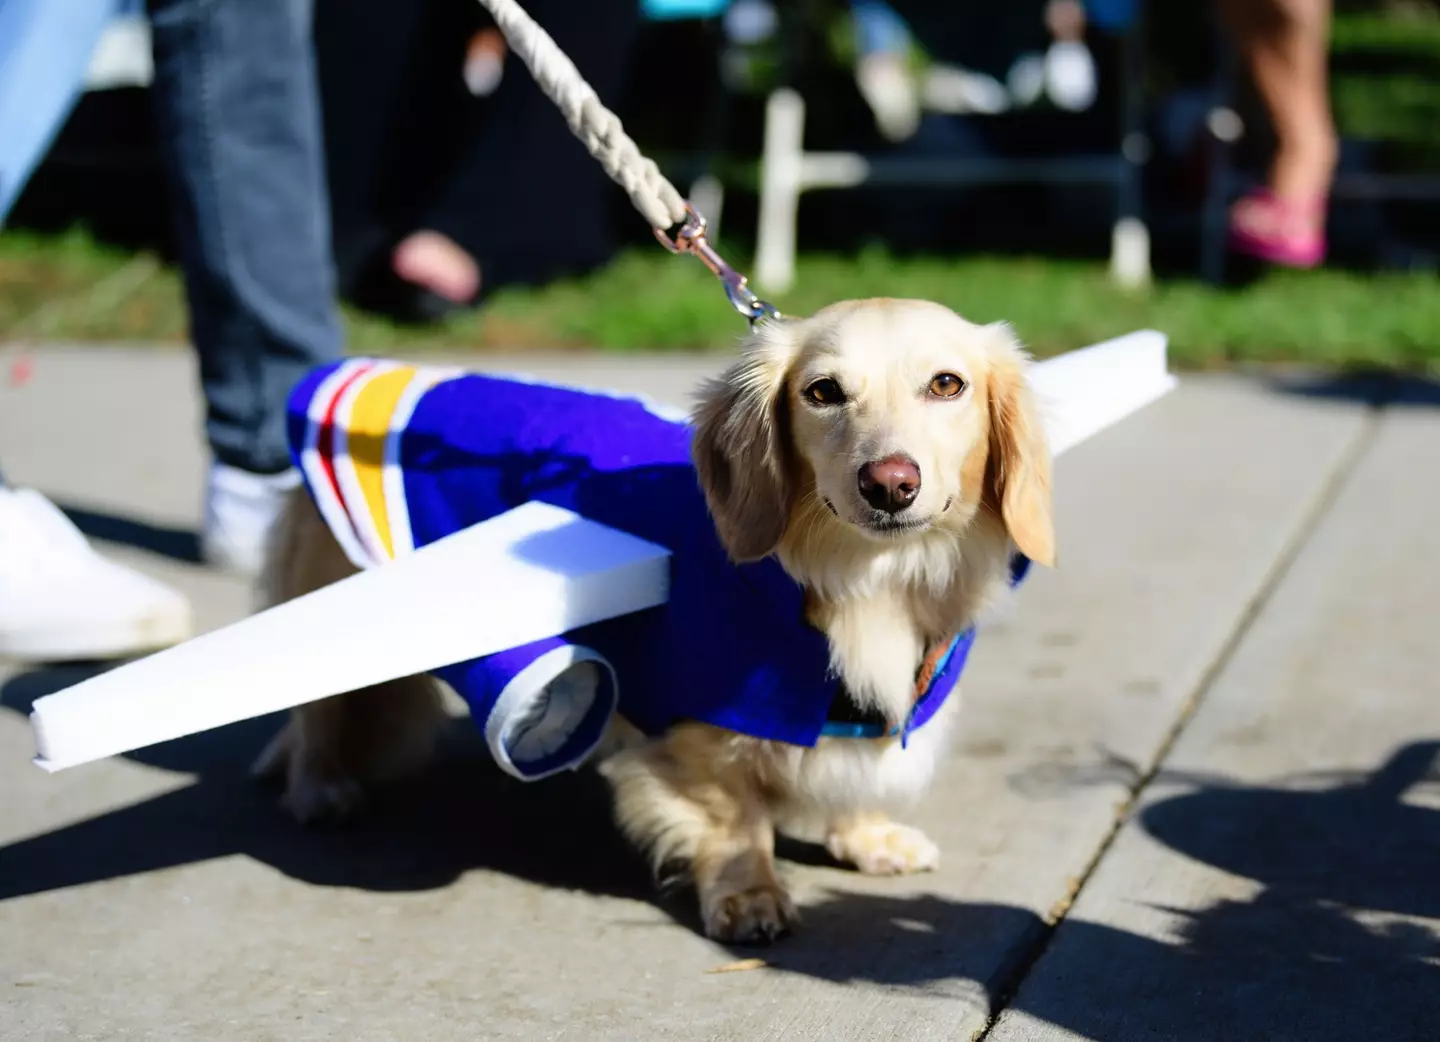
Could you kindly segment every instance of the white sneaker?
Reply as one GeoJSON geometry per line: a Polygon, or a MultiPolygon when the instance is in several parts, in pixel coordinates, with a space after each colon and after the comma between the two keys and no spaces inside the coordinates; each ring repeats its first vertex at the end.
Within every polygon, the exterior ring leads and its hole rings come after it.
{"type": "Polygon", "coordinates": [[[274,475],[260,475],[220,463],[212,464],[208,481],[202,538],[202,554],[207,563],[247,578],[256,578],[262,568],[269,531],[282,510],[290,491],[301,483],[300,473],[294,469],[274,475]]]}
{"type": "Polygon", "coordinates": [[[192,610],[183,594],[153,579],[101,556],[67,517],[46,498],[31,490],[0,487],[0,656],[39,661],[115,658],[152,651],[187,640],[192,634],[192,610]]]}

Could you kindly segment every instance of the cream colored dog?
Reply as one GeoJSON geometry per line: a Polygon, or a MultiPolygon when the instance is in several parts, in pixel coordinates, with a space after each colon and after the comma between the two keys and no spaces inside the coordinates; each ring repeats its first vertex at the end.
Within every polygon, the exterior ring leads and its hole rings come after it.
{"type": "MultiPolygon", "coordinates": [[[[1055,556],[1049,455],[1025,376],[1026,357],[1005,325],[975,325],[934,303],[883,299],[840,303],[809,318],[760,324],[729,371],[702,389],[695,418],[694,459],[721,541],[738,562],[774,555],[807,593],[812,622],[826,632],[837,671],[855,702],[899,724],[915,699],[915,676],[929,647],[973,623],[986,604],[1006,589],[1010,554],[1017,548],[1035,562],[1052,566],[1055,556]]],[[[767,942],[790,928],[797,914],[772,860],[775,830],[821,836],[833,856],[875,875],[922,871],[938,865],[938,849],[922,832],[887,818],[884,810],[912,801],[927,788],[952,730],[959,699],[954,698],[903,747],[898,739],[822,739],[813,749],[754,739],[703,724],[682,724],[651,740],[617,720],[597,760],[612,789],[620,827],[660,865],[683,864],[696,886],[707,935],[729,942],[767,942]]],[[[441,713],[438,694],[428,682],[415,678],[301,707],[256,764],[259,773],[286,775],[286,806],[300,819],[353,809],[366,785],[423,761],[441,713]]],[[[352,571],[303,491],[278,527],[266,583],[272,602],[295,597],[352,571]]]]}

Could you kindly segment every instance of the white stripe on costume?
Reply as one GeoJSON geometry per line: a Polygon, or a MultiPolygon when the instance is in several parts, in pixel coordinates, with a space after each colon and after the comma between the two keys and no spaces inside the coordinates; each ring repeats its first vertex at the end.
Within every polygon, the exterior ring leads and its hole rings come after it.
{"type": "Polygon", "coordinates": [[[413,380],[404,389],[393,412],[385,444],[382,480],[393,553],[397,557],[414,550],[414,540],[405,488],[401,452],[403,434],[424,394],[439,383],[464,375],[465,371],[458,367],[417,367],[413,380]]]}
{"type": "Polygon", "coordinates": [[[352,564],[361,569],[371,567],[374,562],[368,557],[356,535],[343,502],[332,489],[319,448],[319,437],[329,407],[347,380],[373,365],[367,359],[351,359],[341,363],[317,388],[307,406],[307,421],[301,454],[301,466],[316,504],[334,537],[352,564]]]}

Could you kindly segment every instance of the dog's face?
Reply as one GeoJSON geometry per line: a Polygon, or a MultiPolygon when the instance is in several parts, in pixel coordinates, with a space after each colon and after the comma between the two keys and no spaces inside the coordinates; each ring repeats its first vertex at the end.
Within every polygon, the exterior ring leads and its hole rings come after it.
{"type": "Polygon", "coordinates": [[[827,511],[869,539],[891,540],[926,531],[957,509],[961,513],[979,501],[965,486],[966,461],[983,451],[987,430],[987,358],[978,338],[950,328],[927,308],[860,308],[813,331],[797,348],[786,390],[792,449],[813,479],[816,493],[827,511]]]}
{"type": "Polygon", "coordinates": [[[917,538],[940,527],[960,531],[984,508],[1001,518],[1020,550],[1042,564],[1053,562],[1049,456],[1024,376],[1025,357],[1005,326],[975,326],[940,305],[918,301],[879,300],[837,304],[808,319],[787,321],[758,333],[746,347],[745,357],[706,392],[697,415],[696,462],[722,539],[738,560],[754,559],[774,549],[798,511],[819,506],[836,522],[864,540],[889,542],[917,538]]]}

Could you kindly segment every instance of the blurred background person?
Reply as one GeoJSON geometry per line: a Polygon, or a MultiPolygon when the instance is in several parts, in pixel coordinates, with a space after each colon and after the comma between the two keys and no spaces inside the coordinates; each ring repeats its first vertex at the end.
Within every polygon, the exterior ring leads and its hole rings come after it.
{"type": "MultiPolygon", "coordinates": [[[[324,105],[337,267],[343,294],[404,319],[426,322],[479,303],[485,294],[502,286],[537,284],[590,271],[610,261],[616,248],[610,225],[613,186],[474,0],[318,0],[316,38],[324,105]]],[[[638,0],[528,0],[524,8],[554,39],[602,99],[613,106],[625,88],[642,20],[638,0]]]]}
{"type": "Polygon", "coordinates": [[[207,409],[206,432],[212,456],[201,541],[209,562],[250,576],[259,569],[265,538],[287,491],[299,483],[291,462],[285,424],[286,396],[305,371],[341,356],[343,339],[336,303],[322,128],[313,49],[313,0],[148,0],[155,68],[152,92],[194,342],[207,409]]]}
{"type": "MultiPolygon", "coordinates": [[[[258,571],[266,536],[287,491],[296,485],[285,429],[285,398],[303,372],[339,356],[343,342],[335,303],[322,134],[314,69],[311,0],[148,0],[154,68],[153,101],[206,409],[205,431],[212,457],[205,493],[201,545],[206,561],[246,576],[258,571]]],[[[66,517],[38,493],[0,487],[0,652],[19,656],[104,657],[176,642],[189,634],[189,612],[180,594],[98,557],[66,517]]],[[[115,18],[138,10],[131,0],[7,0],[0,11],[0,220],[78,99],[86,66],[103,29],[115,18]]]]}
{"type": "Polygon", "coordinates": [[[1328,81],[1328,48],[1332,9],[1331,0],[1221,0],[1220,7],[1272,126],[1275,143],[1265,185],[1246,194],[1235,204],[1231,216],[1231,244],[1235,249],[1272,263],[1301,268],[1315,267],[1324,260],[1326,206],[1338,155],[1338,141],[1330,104],[1328,81]]]}
{"type": "MultiPolygon", "coordinates": [[[[192,615],[187,599],[177,591],[99,554],[59,508],[37,491],[8,484],[0,472],[0,656],[33,661],[106,658],[142,652],[184,640],[192,633],[192,615]]],[[[74,105],[97,41],[115,18],[138,11],[138,3],[124,4],[109,0],[8,0],[0,5],[0,225],[9,212],[74,105]]]]}
{"type": "MultiPolygon", "coordinates": [[[[1216,0],[1219,14],[1259,96],[1274,135],[1274,148],[1263,185],[1243,195],[1232,207],[1229,234],[1231,248],[1270,263],[1308,269],[1324,260],[1326,208],[1339,150],[1329,96],[1328,67],[1332,0],[1216,0]]],[[[936,61],[958,65],[965,77],[951,76],[971,112],[997,112],[1027,104],[1043,94],[1060,109],[1082,110],[1095,96],[1095,69],[1082,43],[1087,16],[1114,24],[1132,19],[1138,0],[1029,0],[1004,6],[939,3],[932,0],[889,0],[889,4],[909,28],[918,42],[936,61]],[[1017,51],[1022,57],[1005,67],[1017,51]]],[[[901,98],[893,59],[883,73],[869,73],[873,86],[861,76],[867,98],[901,98]]],[[[878,114],[905,113],[897,122],[909,124],[906,105],[891,99],[889,106],[871,101],[878,114]]],[[[875,0],[856,0],[854,7],[867,23],[877,21],[875,0]]]]}

